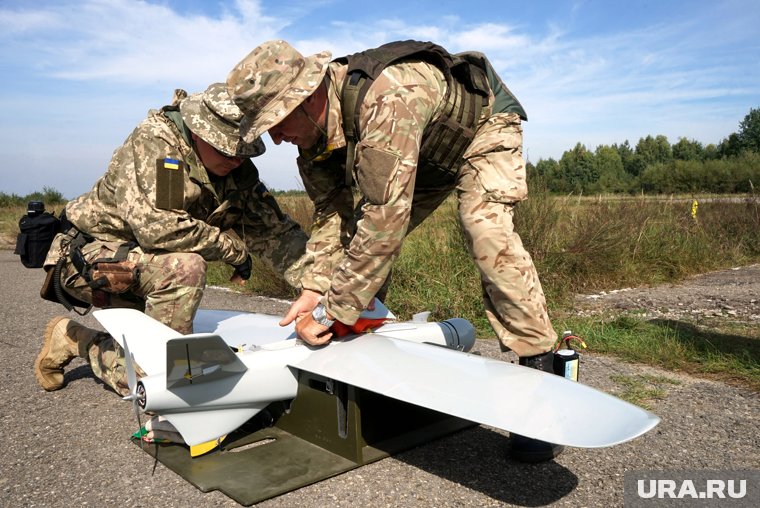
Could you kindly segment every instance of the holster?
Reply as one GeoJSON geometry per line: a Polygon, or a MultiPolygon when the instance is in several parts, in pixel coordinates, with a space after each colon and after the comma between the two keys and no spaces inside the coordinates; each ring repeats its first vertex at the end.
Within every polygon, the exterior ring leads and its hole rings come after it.
{"type": "Polygon", "coordinates": [[[107,262],[94,262],[90,273],[92,281],[90,284],[93,289],[98,289],[113,294],[120,294],[128,291],[139,282],[140,270],[135,262],[124,260],[125,261],[107,262]]]}
{"type": "Polygon", "coordinates": [[[129,252],[136,244],[129,242],[120,245],[113,257],[95,259],[89,264],[82,251],[82,247],[95,239],[91,235],[80,232],[70,224],[65,232],[66,236],[59,247],[59,257],[55,264],[46,266],[47,275],[40,292],[42,298],[62,305],[68,310],[84,315],[94,306],[103,308],[110,306],[110,295],[126,293],[139,282],[140,271],[135,262],[126,259],[129,252]],[[88,303],[69,294],[64,290],[61,279],[64,267],[67,262],[71,263],[90,288],[92,302],[88,303]],[[84,313],[78,311],[75,307],[85,307],[84,313]]]}
{"type": "Polygon", "coordinates": [[[66,293],[65,295],[60,287],[60,280],[56,281],[56,277],[60,277],[60,271],[53,267],[46,269],[46,277],[40,290],[40,296],[44,299],[56,303],[60,303],[69,310],[73,307],[89,308],[91,304],[66,293]],[[59,285],[56,291],[56,283],[59,285]],[[63,301],[60,297],[63,296],[63,301]]]}

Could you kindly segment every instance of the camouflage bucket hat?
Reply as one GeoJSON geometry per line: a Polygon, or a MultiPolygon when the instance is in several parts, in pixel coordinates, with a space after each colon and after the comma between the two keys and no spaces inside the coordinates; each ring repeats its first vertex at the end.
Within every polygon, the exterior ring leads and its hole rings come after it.
{"type": "Polygon", "coordinates": [[[283,120],[318,88],[326,72],[332,54],[328,50],[305,58],[284,40],[274,40],[260,45],[235,66],[228,76],[227,81],[228,90],[232,98],[244,113],[244,117],[241,122],[241,136],[247,142],[260,136],[266,131],[283,120]]]}
{"type": "Polygon", "coordinates": [[[229,96],[224,83],[214,83],[208,87],[205,92],[191,95],[182,100],[179,105],[181,116],[188,128],[199,137],[227,156],[254,157],[264,153],[265,147],[260,138],[252,138],[250,142],[243,141],[240,137],[240,124],[243,114],[229,96]]]}

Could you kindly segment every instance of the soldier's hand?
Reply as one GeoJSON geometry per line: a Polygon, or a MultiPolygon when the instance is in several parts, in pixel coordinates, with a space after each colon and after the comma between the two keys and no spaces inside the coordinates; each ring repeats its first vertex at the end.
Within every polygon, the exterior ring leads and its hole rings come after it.
{"type": "Polygon", "coordinates": [[[287,313],[279,323],[280,326],[286,326],[298,318],[307,314],[308,314],[311,319],[311,313],[319,302],[322,294],[316,291],[304,289],[299,297],[291,306],[287,313]]]}
{"type": "Polygon", "coordinates": [[[334,333],[329,332],[329,328],[320,324],[315,321],[310,312],[296,319],[296,333],[299,338],[305,342],[314,346],[327,344],[331,339],[334,333]]]}
{"type": "Polygon", "coordinates": [[[237,265],[233,265],[235,271],[234,272],[230,280],[232,282],[236,282],[248,280],[251,276],[252,272],[252,259],[250,255],[247,255],[243,263],[237,265]]]}

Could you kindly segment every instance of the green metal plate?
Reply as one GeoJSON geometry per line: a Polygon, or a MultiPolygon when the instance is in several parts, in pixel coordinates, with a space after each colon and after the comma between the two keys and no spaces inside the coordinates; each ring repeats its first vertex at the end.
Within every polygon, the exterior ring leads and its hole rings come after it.
{"type": "Polygon", "coordinates": [[[188,448],[182,445],[146,445],[144,450],[167,467],[204,492],[218,490],[242,505],[248,506],[261,501],[302,487],[357,467],[356,463],[332,453],[275,427],[271,427],[253,433],[239,440],[226,444],[223,450],[218,450],[197,458],[191,458],[188,448]],[[266,443],[247,448],[250,443],[266,443]]]}
{"type": "Polygon", "coordinates": [[[409,404],[307,373],[300,372],[298,395],[288,410],[282,401],[269,406],[272,422],[258,416],[229,436],[220,449],[193,459],[185,445],[145,445],[144,450],[170,469],[204,492],[219,490],[242,505],[247,506],[308,485],[476,424],[409,404]],[[273,422],[275,426],[261,427],[273,422]]]}

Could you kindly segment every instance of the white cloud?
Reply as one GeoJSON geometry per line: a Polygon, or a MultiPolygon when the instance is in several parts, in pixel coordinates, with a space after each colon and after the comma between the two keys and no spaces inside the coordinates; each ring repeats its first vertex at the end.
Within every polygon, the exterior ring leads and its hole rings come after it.
{"type": "Polygon", "coordinates": [[[232,9],[225,10],[217,17],[182,14],[166,6],[131,0],[87,0],[78,3],[47,6],[36,12],[1,11],[0,29],[9,29],[16,35],[26,35],[35,45],[26,52],[34,54],[39,70],[54,78],[84,81],[102,81],[140,85],[172,80],[204,87],[211,81],[223,80],[233,65],[259,43],[276,36],[277,32],[287,25],[287,21],[262,14],[259,1],[238,0],[232,9]]]}
{"type": "MultiPolygon", "coordinates": [[[[525,125],[526,147],[534,161],[539,157],[557,157],[580,141],[591,148],[598,144],[637,140],[648,134],[665,134],[674,142],[680,135],[714,144],[734,130],[749,108],[760,106],[757,30],[758,17],[733,4],[733,18],[717,5],[687,14],[680,20],[603,33],[576,33],[572,23],[549,18],[540,26],[513,23],[509,14],[468,14],[463,6],[457,15],[445,14],[417,24],[398,16],[379,19],[360,18],[361,12],[335,15],[336,6],[311,3],[264,8],[259,0],[239,0],[224,5],[211,15],[185,13],[167,4],[133,0],[85,0],[78,2],[23,4],[19,7],[0,6],[0,63],[7,72],[0,86],[0,133],[5,141],[0,156],[23,165],[23,154],[37,137],[45,140],[46,151],[27,164],[41,165],[35,174],[74,195],[87,189],[102,172],[111,154],[147,110],[167,102],[175,86],[197,92],[213,81],[223,80],[234,64],[264,40],[285,37],[305,55],[329,48],[336,57],[394,40],[413,38],[436,41],[452,51],[483,50],[528,111],[530,121],[525,125]],[[67,171],[54,170],[68,163],[67,171]]],[[[277,189],[297,187],[293,148],[274,147],[268,139],[269,155],[258,163],[266,182],[277,189]]],[[[583,17],[587,4],[575,4],[573,17],[583,17]]],[[[40,190],[36,184],[16,192],[40,190]]],[[[388,12],[399,12],[389,4],[388,12]]]]}
{"type": "Polygon", "coordinates": [[[523,52],[530,45],[531,41],[527,35],[522,35],[514,33],[515,29],[506,25],[494,23],[487,23],[472,27],[460,33],[453,33],[449,38],[451,47],[456,48],[461,51],[475,48],[479,51],[486,53],[495,52],[503,53],[512,52],[510,53],[523,52]]]}

